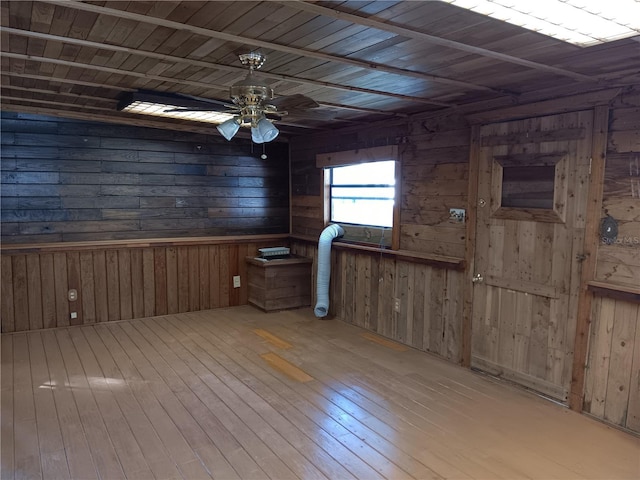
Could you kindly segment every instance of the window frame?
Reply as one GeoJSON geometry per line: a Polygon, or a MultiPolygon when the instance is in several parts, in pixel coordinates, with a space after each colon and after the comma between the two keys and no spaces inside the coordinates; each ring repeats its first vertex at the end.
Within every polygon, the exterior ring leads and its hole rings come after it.
{"type": "Polygon", "coordinates": [[[321,168],[322,184],[323,225],[326,226],[332,223],[331,218],[331,175],[328,169],[336,167],[365,163],[371,163],[381,161],[393,161],[395,182],[393,218],[391,227],[384,227],[361,224],[355,224],[345,223],[353,235],[350,240],[349,236],[344,240],[371,245],[375,245],[393,250],[399,250],[400,236],[401,170],[401,163],[399,158],[397,145],[388,145],[386,146],[376,147],[347,151],[335,152],[316,155],[316,167],[321,168]],[[379,241],[370,241],[377,238],[381,238],[379,231],[390,232],[390,239],[385,246],[379,241]]]}

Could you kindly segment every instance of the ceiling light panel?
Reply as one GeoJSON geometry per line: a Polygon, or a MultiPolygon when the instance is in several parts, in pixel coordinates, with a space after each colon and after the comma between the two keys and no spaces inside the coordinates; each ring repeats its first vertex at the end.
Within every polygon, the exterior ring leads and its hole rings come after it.
{"type": "Polygon", "coordinates": [[[638,35],[640,35],[640,2],[636,0],[487,0],[441,0],[448,3],[558,39],[580,46],[588,46],[638,35]]]}
{"type": "Polygon", "coordinates": [[[171,118],[218,124],[219,124],[234,117],[232,114],[209,111],[166,111],[181,108],[181,106],[176,106],[165,104],[142,101],[135,101],[122,109],[123,112],[157,116],[167,118],[171,118]]]}

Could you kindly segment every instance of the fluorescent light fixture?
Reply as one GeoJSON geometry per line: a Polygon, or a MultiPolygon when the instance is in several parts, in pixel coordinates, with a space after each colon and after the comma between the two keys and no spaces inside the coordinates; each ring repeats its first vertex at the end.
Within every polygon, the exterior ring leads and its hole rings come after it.
{"type": "Polygon", "coordinates": [[[252,140],[256,143],[263,143],[272,141],[278,136],[279,131],[260,109],[252,108],[243,109],[238,113],[221,112],[216,110],[232,108],[232,106],[224,102],[216,100],[205,100],[185,95],[142,90],[125,94],[121,99],[118,106],[118,110],[131,113],[211,123],[217,124],[217,129],[223,137],[229,141],[235,136],[241,127],[251,127],[252,140]]]}
{"type": "Polygon", "coordinates": [[[212,104],[208,104],[201,101],[175,95],[145,92],[137,92],[126,95],[120,102],[117,109],[124,112],[133,113],[138,113],[144,115],[152,115],[156,117],[175,118],[182,120],[191,120],[195,122],[200,122],[213,123],[217,124],[233,118],[233,114],[219,112],[215,111],[217,106],[212,104]],[[181,108],[194,109],[189,111],[181,110],[181,108]],[[213,110],[199,110],[199,109],[211,108],[213,110]]]}
{"type": "Polygon", "coordinates": [[[441,0],[448,3],[552,37],[580,46],[588,46],[629,37],[640,35],[640,2],[636,0],[441,0]]]}

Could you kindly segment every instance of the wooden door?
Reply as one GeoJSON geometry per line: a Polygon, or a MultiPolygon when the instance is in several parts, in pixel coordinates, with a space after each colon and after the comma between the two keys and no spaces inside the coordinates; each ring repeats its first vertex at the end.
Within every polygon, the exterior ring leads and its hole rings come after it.
{"type": "Polygon", "coordinates": [[[591,110],[483,126],[479,129],[478,148],[478,199],[474,266],[472,334],[472,367],[507,378],[563,402],[567,401],[570,384],[588,189],[593,115],[591,110]]]}

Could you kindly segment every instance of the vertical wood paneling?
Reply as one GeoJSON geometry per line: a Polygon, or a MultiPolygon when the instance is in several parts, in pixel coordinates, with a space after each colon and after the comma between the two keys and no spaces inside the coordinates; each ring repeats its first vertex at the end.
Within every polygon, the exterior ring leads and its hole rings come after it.
{"type": "Polygon", "coordinates": [[[145,248],[142,252],[142,268],[144,307],[144,316],[149,317],[155,315],[155,288],[156,283],[155,274],[154,252],[152,248],[145,248]]]}
{"type": "Polygon", "coordinates": [[[120,288],[119,281],[120,277],[119,273],[118,250],[108,250],[105,252],[106,260],[107,295],[108,309],[108,319],[112,321],[120,319],[120,288]]]}
{"type": "Polygon", "coordinates": [[[80,252],[80,269],[81,285],[82,299],[83,323],[92,323],[96,321],[96,307],[95,294],[96,290],[94,276],[94,265],[92,252],[88,251],[80,252]]]}
{"type": "Polygon", "coordinates": [[[11,332],[15,331],[14,304],[13,273],[12,275],[12,257],[8,256],[1,256],[1,275],[0,296],[0,308],[2,332],[11,332]]]}
{"type": "Polygon", "coordinates": [[[190,279],[189,260],[189,247],[179,247],[177,250],[177,262],[178,306],[178,312],[184,312],[189,311],[189,283],[190,279]]]}
{"type": "MultiPolygon", "coordinates": [[[[137,318],[176,313],[181,309],[188,311],[246,304],[248,300],[248,283],[245,257],[256,249],[256,243],[241,243],[235,244],[219,244],[196,246],[175,246],[112,248],[98,247],[94,250],[85,248],[52,253],[30,252],[26,254],[14,253],[2,255],[2,332],[20,331],[137,318]],[[232,275],[241,275],[241,288],[232,288],[232,275]],[[77,289],[78,299],[72,303],[68,299],[69,289],[77,289]],[[77,312],[77,317],[70,320],[70,312],[77,312]]],[[[277,243],[267,241],[264,246],[271,246],[277,243]]]]}
{"type": "Polygon", "coordinates": [[[199,288],[199,300],[200,308],[203,310],[211,308],[210,305],[210,283],[211,279],[210,275],[209,252],[209,246],[198,246],[198,257],[199,279],[200,283],[199,288]]]}
{"type": "Polygon", "coordinates": [[[27,280],[26,259],[26,255],[18,255],[12,258],[12,280],[14,291],[15,331],[21,331],[28,330],[30,326],[28,311],[28,297],[27,280]]]}
{"type": "MultiPolygon", "coordinates": [[[[330,312],[345,322],[357,325],[404,344],[437,354],[454,362],[460,362],[462,353],[461,346],[464,272],[396,259],[392,257],[345,250],[333,250],[332,255],[332,267],[330,287],[330,312]],[[400,311],[395,311],[394,305],[396,297],[399,301],[400,311]]],[[[292,249],[297,254],[313,257],[317,247],[302,243],[293,242],[292,249]]]]}
{"type": "Polygon", "coordinates": [[[220,245],[208,246],[209,254],[209,271],[210,279],[209,283],[210,291],[209,295],[211,308],[216,308],[221,306],[220,271],[220,245]]]}
{"type": "Polygon", "coordinates": [[[167,267],[167,249],[159,247],[153,249],[154,260],[154,271],[155,289],[154,293],[155,301],[155,315],[164,315],[168,313],[168,301],[167,280],[168,276],[167,267]]]}
{"type": "Polygon", "coordinates": [[[227,245],[218,245],[219,257],[218,255],[219,263],[219,273],[218,278],[219,280],[218,285],[219,287],[220,307],[226,307],[230,305],[229,295],[230,289],[230,270],[229,263],[230,247],[227,245]]]}
{"type": "Polygon", "coordinates": [[[177,249],[174,247],[170,247],[166,249],[166,285],[167,313],[176,313],[179,311],[178,294],[179,296],[178,289],[179,288],[178,281],[178,268],[177,249]]]}
{"type": "Polygon", "coordinates": [[[584,411],[612,423],[640,433],[640,304],[605,297],[595,296],[591,306],[591,331],[589,345],[589,354],[585,376],[584,411]]]}
{"type": "Polygon", "coordinates": [[[29,329],[32,330],[43,328],[42,303],[41,270],[39,255],[28,255],[26,259],[29,307],[29,329]]]}
{"type": "Polygon", "coordinates": [[[121,319],[128,319],[132,318],[133,311],[132,304],[131,262],[131,251],[128,249],[121,249],[117,251],[118,261],[119,286],[120,308],[120,315],[121,319]]]}
{"type": "Polygon", "coordinates": [[[69,304],[67,294],[68,290],[67,269],[67,257],[66,253],[57,252],[53,254],[54,267],[55,289],[56,305],[57,319],[56,326],[65,326],[69,325],[69,304]]]}
{"type": "Polygon", "coordinates": [[[188,311],[195,311],[200,310],[200,294],[199,290],[200,284],[199,252],[197,246],[187,247],[188,265],[188,311]]]}
{"type": "Polygon", "coordinates": [[[107,281],[106,258],[105,251],[101,250],[93,251],[93,263],[95,291],[94,293],[95,299],[96,320],[99,322],[104,322],[109,320],[109,312],[108,289],[107,281]]]}
{"type": "Polygon", "coordinates": [[[54,264],[53,255],[45,253],[40,255],[40,270],[42,290],[43,328],[52,328],[57,325],[56,316],[56,302],[55,287],[54,264]]]}
{"type": "Polygon", "coordinates": [[[143,276],[143,251],[140,249],[131,249],[130,253],[131,259],[131,290],[134,294],[132,296],[132,312],[133,318],[141,318],[145,316],[144,299],[145,290],[143,276]]]}

